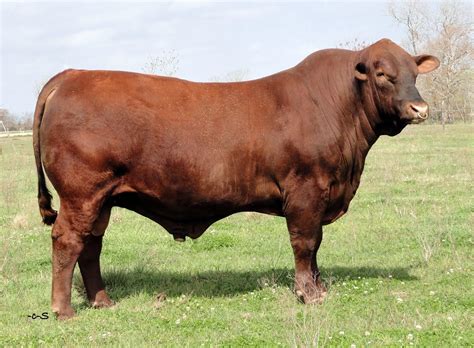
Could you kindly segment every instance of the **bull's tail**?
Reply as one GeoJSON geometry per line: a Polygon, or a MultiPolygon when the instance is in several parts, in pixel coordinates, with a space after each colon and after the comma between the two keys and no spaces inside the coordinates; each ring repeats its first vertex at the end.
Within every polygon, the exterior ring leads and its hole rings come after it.
{"type": "Polygon", "coordinates": [[[48,83],[43,88],[38,98],[34,114],[33,131],[33,144],[38,180],[38,201],[40,213],[45,224],[50,225],[55,222],[58,212],[51,207],[52,196],[47,187],[42,163],[40,145],[40,128],[43,115],[48,97],[55,89],[49,87],[50,83],[48,83]]]}

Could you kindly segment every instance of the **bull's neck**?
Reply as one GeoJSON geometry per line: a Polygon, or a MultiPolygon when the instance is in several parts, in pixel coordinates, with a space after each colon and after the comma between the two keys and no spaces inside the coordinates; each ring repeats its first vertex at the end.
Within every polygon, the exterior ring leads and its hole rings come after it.
{"type": "Polygon", "coordinates": [[[299,72],[316,107],[318,113],[325,117],[327,122],[332,124],[344,139],[351,142],[351,146],[355,146],[358,153],[364,160],[368,152],[379,136],[377,131],[378,121],[372,113],[373,111],[364,107],[364,101],[362,97],[360,87],[354,77],[355,57],[355,52],[342,50],[324,50],[311,55],[296,67],[299,72]]]}

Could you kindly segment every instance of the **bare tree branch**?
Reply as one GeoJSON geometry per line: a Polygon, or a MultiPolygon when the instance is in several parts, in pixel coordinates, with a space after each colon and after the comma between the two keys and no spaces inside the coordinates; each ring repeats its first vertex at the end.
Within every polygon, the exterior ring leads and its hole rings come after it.
{"type": "Polygon", "coordinates": [[[167,50],[163,50],[159,56],[150,56],[142,69],[143,72],[150,74],[154,74],[168,76],[174,76],[179,68],[179,55],[174,49],[166,51],[167,50]]]}
{"type": "Polygon", "coordinates": [[[239,69],[237,70],[231,71],[221,76],[214,76],[210,78],[210,81],[219,82],[235,82],[247,80],[249,73],[248,69],[239,69]]]}

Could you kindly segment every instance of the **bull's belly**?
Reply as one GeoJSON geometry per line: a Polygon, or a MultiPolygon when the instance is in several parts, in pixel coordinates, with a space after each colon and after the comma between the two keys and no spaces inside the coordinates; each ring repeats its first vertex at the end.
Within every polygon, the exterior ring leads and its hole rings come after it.
{"type": "Polygon", "coordinates": [[[281,202],[276,199],[257,199],[243,204],[238,202],[226,201],[198,201],[184,203],[179,201],[173,202],[168,201],[137,192],[119,194],[113,198],[112,205],[122,207],[136,212],[158,223],[176,238],[182,239],[187,236],[193,238],[197,238],[204,233],[207,228],[215,222],[237,212],[248,211],[254,211],[274,215],[282,216],[281,202]]]}

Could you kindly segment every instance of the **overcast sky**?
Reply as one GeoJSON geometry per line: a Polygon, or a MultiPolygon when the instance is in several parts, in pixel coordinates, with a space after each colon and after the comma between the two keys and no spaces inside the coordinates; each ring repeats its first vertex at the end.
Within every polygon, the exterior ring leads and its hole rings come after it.
{"type": "Polygon", "coordinates": [[[324,48],[335,47],[339,43],[356,38],[370,42],[387,37],[398,43],[402,40],[404,33],[387,14],[387,6],[385,1],[304,2],[161,2],[5,2],[0,1],[1,56],[0,67],[0,106],[16,113],[33,111],[38,88],[54,74],[68,68],[126,70],[140,72],[150,56],[161,55],[163,50],[175,50],[179,56],[179,69],[176,76],[202,82],[238,69],[247,69],[249,78],[261,77],[295,65],[311,52],[324,48]]]}

